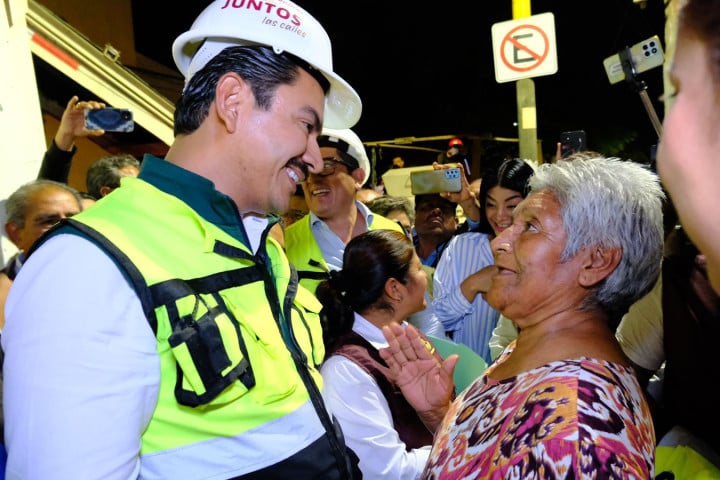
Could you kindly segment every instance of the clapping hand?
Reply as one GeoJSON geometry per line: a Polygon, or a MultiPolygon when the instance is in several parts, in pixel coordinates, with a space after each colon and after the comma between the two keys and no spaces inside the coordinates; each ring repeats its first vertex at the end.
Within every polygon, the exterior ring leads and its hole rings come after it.
{"type": "Polygon", "coordinates": [[[454,390],[453,371],[459,359],[458,355],[451,355],[440,364],[434,356],[434,347],[426,342],[412,325],[402,326],[394,323],[382,329],[389,346],[380,350],[380,354],[390,368],[393,378],[407,400],[415,409],[427,427],[434,432],[440,424],[449,406],[454,390]]]}

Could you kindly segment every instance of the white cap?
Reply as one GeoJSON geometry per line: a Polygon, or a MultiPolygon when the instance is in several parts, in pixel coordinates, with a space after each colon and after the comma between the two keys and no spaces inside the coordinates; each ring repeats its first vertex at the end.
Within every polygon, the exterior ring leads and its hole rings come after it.
{"type": "Polygon", "coordinates": [[[324,124],[332,128],[348,128],[356,124],[361,115],[362,104],[359,96],[349,84],[333,72],[331,41],[319,22],[303,9],[288,0],[276,0],[272,2],[237,2],[229,0],[215,0],[201,12],[189,30],[178,37],[173,44],[172,50],[175,62],[186,82],[211,59],[228,46],[249,45],[269,45],[279,54],[286,51],[300,58],[321,72],[331,85],[326,97],[324,124]]]}
{"type": "Polygon", "coordinates": [[[358,136],[351,129],[344,129],[340,130],[324,127],[319,140],[320,146],[331,146],[340,150],[350,155],[358,162],[359,168],[363,169],[364,173],[364,178],[360,185],[364,185],[370,175],[370,163],[365,148],[358,136]]]}

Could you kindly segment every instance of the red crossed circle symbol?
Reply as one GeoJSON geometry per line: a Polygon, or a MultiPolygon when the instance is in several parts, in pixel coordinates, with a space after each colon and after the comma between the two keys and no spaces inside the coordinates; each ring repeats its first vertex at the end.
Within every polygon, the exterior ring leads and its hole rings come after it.
{"type": "Polygon", "coordinates": [[[506,34],[501,44],[500,51],[501,58],[503,62],[508,68],[517,72],[526,72],[539,66],[545,59],[549,52],[549,39],[543,30],[536,26],[528,24],[529,25],[521,25],[514,28],[506,34]],[[540,34],[544,44],[544,51],[540,54],[532,50],[526,45],[522,44],[518,39],[513,36],[518,30],[526,28],[532,30],[540,34]],[[505,48],[508,42],[512,44],[514,48],[523,52],[536,60],[530,66],[521,67],[512,62],[508,61],[505,54],[505,48]]]}

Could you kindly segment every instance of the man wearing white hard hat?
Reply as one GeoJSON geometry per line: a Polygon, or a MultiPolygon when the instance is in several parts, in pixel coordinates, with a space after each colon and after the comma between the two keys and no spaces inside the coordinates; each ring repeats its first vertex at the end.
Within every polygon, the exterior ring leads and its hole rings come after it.
{"type": "Polygon", "coordinates": [[[308,214],[285,229],[285,245],[288,258],[297,269],[301,285],[314,292],[319,282],[326,279],[329,270],[341,270],[345,245],[354,237],[369,230],[379,228],[403,231],[396,222],[371,212],[356,196],[370,175],[370,164],[362,142],[352,130],[324,128],[318,141],[323,162],[323,171],[311,173],[302,185],[309,210],[308,214]]]}
{"type": "Polygon", "coordinates": [[[5,438],[8,449],[7,478],[28,480],[54,478],[109,479],[317,479],[359,478],[356,455],[347,449],[338,426],[323,404],[319,370],[324,354],[317,298],[299,285],[281,246],[267,235],[277,215],[286,210],[297,183],[325,167],[317,139],[323,125],[349,129],[361,115],[361,101],[353,89],[333,72],[330,40],[321,25],[305,11],[289,1],[244,2],[213,1],[173,46],[174,59],[187,80],[175,112],[175,139],[164,159],[145,155],[140,173],[90,209],[55,228],[31,251],[9,294],[3,333],[5,438]]]}

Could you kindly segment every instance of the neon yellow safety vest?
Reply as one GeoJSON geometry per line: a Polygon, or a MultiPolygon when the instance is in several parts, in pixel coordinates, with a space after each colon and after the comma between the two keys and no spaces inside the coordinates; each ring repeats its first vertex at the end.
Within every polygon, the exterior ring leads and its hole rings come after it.
{"type": "MultiPolygon", "coordinates": [[[[312,292],[316,290],[319,283],[328,277],[329,268],[323,257],[320,249],[311,230],[311,216],[309,214],[286,228],[284,233],[286,253],[289,260],[297,269],[301,285],[312,292]]],[[[383,229],[395,230],[404,233],[402,227],[396,222],[377,214],[373,214],[373,219],[370,225],[370,230],[383,229]]]]}
{"type": "MultiPolygon", "coordinates": [[[[141,439],[141,477],[174,478],[171,472],[184,471],[184,478],[198,478],[204,464],[217,465],[230,459],[234,465],[254,465],[260,450],[265,459],[273,456],[274,450],[287,449],[287,441],[274,442],[266,430],[286,418],[305,415],[306,432],[284,432],[290,436],[297,435],[297,445],[308,442],[307,431],[321,423],[300,372],[304,369],[320,389],[322,380],[317,368],[325,355],[318,313],[321,307],[314,295],[298,285],[280,244],[263,234],[263,248],[255,255],[244,244],[205,219],[178,198],[167,194],[141,179],[124,179],[123,187],[67,223],[100,246],[122,267],[128,279],[134,285],[157,339],[161,378],[156,408],[141,439]]],[[[286,459],[287,451],[276,452],[279,459],[286,459]]]]}

